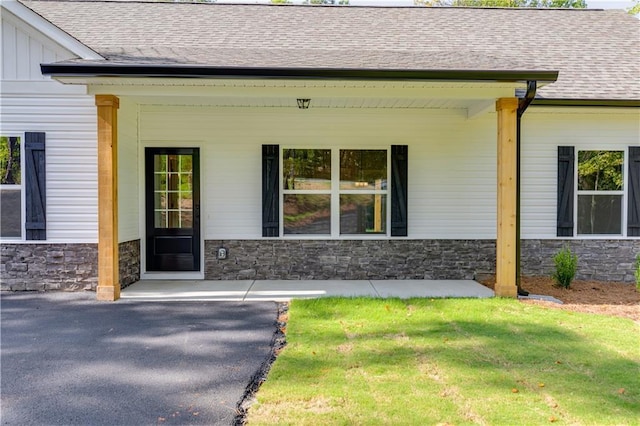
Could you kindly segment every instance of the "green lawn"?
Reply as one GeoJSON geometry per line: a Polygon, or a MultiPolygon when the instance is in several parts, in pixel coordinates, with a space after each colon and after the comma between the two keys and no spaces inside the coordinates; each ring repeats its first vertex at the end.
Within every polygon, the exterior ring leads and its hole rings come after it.
{"type": "Polygon", "coordinates": [[[640,425],[640,327],[631,320],[547,309],[506,299],[465,300],[441,299],[386,300],[376,299],[317,299],[293,301],[290,308],[286,347],[278,357],[249,412],[248,424],[337,425],[461,425],[465,424],[510,425],[566,424],[581,425],[640,425]]]}

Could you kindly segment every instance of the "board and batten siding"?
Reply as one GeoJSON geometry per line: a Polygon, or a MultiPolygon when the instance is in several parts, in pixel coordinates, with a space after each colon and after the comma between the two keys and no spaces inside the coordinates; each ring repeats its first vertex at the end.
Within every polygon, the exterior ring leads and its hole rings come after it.
{"type": "MultiPolygon", "coordinates": [[[[640,146],[640,114],[637,109],[629,110],[625,109],[563,108],[546,108],[532,106],[523,117],[522,126],[522,237],[526,239],[556,239],[557,165],[558,146],[574,146],[577,152],[581,150],[612,150],[627,151],[629,146],[640,146]]],[[[627,174],[627,163],[623,172],[627,174]]],[[[622,213],[626,216],[626,207],[622,213]]]]}
{"type": "Polygon", "coordinates": [[[2,34],[2,63],[0,67],[0,78],[4,81],[20,81],[51,80],[41,74],[40,63],[51,63],[74,58],[75,55],[56,43],[9,12],[3,9],[1,24],[2,34]]]}
{"type": "Polygon", "coordinates": [[[201,146],[202,212],[203,235],[205,239],[261,239],[261,144],[278,144],[282,147],[337,148],[388,148],[394,144],[409,145],[409,239],[478,239],[495,238],[496,220],[496,122],[493,113],[476,120],[467,120],[465,110],[440,111],[411,109],[358,109],[228,108],[199,107],[143,106],[140,112],[140,130],[141,146],[201,146]]]}

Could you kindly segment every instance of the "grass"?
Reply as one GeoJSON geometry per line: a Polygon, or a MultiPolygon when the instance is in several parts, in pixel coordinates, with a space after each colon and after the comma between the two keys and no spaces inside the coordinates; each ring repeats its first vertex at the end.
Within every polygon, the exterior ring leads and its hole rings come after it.
{"type": "Polygon", "coordinates": [[[462,425],[466,424],[511,425],[565,424],[624,425],[640,424],[640,363],[639,326],[631,320],[547,309],[504,299],[470,300],[436,299],[391,300],[371,299],[318,299],[293,301],[290,308],[286,347],[278,357],[249,412],[247,424],[310,425],[462,425]]]}

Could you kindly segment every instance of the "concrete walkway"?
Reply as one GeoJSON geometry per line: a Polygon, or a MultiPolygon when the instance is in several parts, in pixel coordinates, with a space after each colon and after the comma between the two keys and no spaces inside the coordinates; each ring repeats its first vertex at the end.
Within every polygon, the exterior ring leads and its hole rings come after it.
{"type": "Polygon", "coordinates": [[[144,301],[202,301],[206,300],[229,301],[288,301],[295,298],[345,297],[410,298],[414,297],[431,298],[486,298],[495,296],[493,291],[472,280],[236,280],[232,281],[154,280],[141,280],[124,289],[121,294],[122,299],[144,301]]]}

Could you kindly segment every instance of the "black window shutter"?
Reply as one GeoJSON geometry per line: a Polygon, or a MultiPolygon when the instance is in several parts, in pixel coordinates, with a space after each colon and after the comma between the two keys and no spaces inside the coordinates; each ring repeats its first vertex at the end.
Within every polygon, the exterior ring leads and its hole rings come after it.
{"type": "Polygon", "coordinates": [[[628,173],[629,177],[628,190],[628,218],[627,223],[628,227],[627,232],[627,236],[631,236],[635,237],[640,236],[640,147],[629,147],[629,164],[628,173]]]}
{"type": "Polygon", "coordinates": [[[391,150],[391,171],[392,175],[391,182],[391,236],[408,236],[408,202],[407,198],[408,190],[408,146],[404,145],[392,145],[391,150]]]}
{"type": "Polygon", "coordinates": [[[573,218],[574,216],[574,172],[575,148],[571,146],[558,146],[558,165],[557,198],[557,237],[573,236],[574,224],[573,218]]]}
{"type": "Polygon", "coordinates": [[[262,145],[262,208],[263,212],[262,217],[262,233],[263,237],[279,237],[279,188],[278,184],[279,180],[279,145],[262,145]]]}
{"type": "Polygon", "coordinates": [[[25,220],[26,240],[46,240],[46,202],[45,155],[45,133],[39,132],[25,132],[25,191],[26,215],[25,220]]]}

